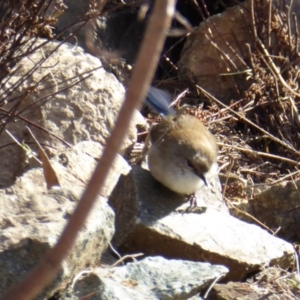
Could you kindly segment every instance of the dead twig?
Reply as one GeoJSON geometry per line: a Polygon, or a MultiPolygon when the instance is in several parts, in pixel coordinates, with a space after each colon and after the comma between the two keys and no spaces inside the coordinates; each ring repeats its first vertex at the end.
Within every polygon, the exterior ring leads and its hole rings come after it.
{"type": "Polygon", "coordinates": [[[300,162],[298,162],[288,158],[263,152],[257,151],[250,149],[240,147],[232,145],[222,143],[218,143],[218,145],[239,150],[243,152],[246,152],[273,159],[275,159],[293,164],[293,165],[300,166],[300,162]]]}

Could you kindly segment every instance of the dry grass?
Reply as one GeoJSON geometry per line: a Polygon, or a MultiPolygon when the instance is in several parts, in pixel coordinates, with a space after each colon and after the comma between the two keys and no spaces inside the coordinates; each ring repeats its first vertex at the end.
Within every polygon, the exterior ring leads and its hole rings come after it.
{"type": "Polygon", "coordinates": [[[296,274],[287,271],[276,267],[271,267],[264,270],[256,276],[255,276],[248,282],[259,290],[264,290],[265,292],[277,295],[281,299],[300,299],[300,281],[296,274]]]}

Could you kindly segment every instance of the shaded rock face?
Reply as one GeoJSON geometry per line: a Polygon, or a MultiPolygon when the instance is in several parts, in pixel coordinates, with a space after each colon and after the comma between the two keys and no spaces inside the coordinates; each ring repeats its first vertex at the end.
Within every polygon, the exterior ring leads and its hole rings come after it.
{"type": "Polygon", "coordinates": [[[238,92],[238,88],[246,87],[248,84],[245,76],[225,76],[219,75],[239,70],[243,70],[248,67],[243,61],[243,55],[247,51],[246,45],[250,42],[252,37],[249,33],[249,26],[246,20],[250,19],[249,0],[244,4],[229,8],[221,14],[215,15],[203,22],[196,28],[193,31],[185,43],[178,66],[179,75],[182,80],[190,80],[204,89],[215,97],[222,101],[227,102],[232,99],[237,99],[241,96],[238,92]],[[232,62],[232,65],[227,63],[226,54],[232,62]],[[233,65],[237,70],[232,70],[233,65]]]}
{"type": "Polygon", "coordinates": [[[299,191],[300,185],[300,179],[292,182],[283,182],[271,187],[264,191],[258,194],[251,200],[250,205],[253,211],[253,215],[267,226],[276,232],[279,228],[277,235],[288,240],[298,241],[300,237],[299,227],[300,225],[300,209],[299,211],[300,203],[299,191]]]}
{"type": "Polygon", "coordinates": [[[104,17],[99,17],[96,21],[94,27],[96,37],[95,41],[95,45],[102,49],[115,52],[119,54],[126,62],[126,63],[131,65],[134,64],[137,55],[140,47],[145,30],[147,21],[146,19],[140,20],[138,16],[138,9],[129,9],[131,8],[110,14],[104,17]]]}
{"type": "MultiPolygon", "coordinates": [[[[72,33],[76,38],[70,40],[70,42],[80,46],[86,51],[102,58],[104,68],[109,71],[114,73],[122,83],[128,83],[132,66],[135,62],[144,34],[148,18],[139,17],[139,12],[140,6],[134,1],[124,6],[125,2],[120,3],[120,7],[112,5],[112,9],[108,9],[109,13],[104,13],[100,16],[84,26],[79,30],[79,26],[73,26],[66,31],[65,35],[72,33]],[[111,62],[111,57],[116,58],[111,62]]],[[[71,24],[78,20],[78,17],[88,11],[87,2],[82,0],[78,1],[66,0],[65,3],[69,8],[59,16],[56,26],[58,31],[62,31],[71,24]]],[[[106,4],[108,7],[110,3],[98,3],[103,8],[106,4]]]]}

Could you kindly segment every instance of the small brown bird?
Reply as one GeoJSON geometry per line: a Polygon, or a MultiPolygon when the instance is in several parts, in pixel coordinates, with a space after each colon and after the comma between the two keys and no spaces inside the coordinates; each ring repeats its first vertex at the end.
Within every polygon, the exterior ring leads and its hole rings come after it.
{"type": "Polygon", "coordinates": [[[192,194],[203,187],[211,177],[217,173],[217,162],[216,164],[218,150],[215,138],[206,128],[200,120],[194,116],[182,114],[174,115],[174,109],[167,110],[167,101],[163,95],[159,97],[159,90],[151,87],[147,99],[147,103],[151,100],[150,107],[155,107],[155,110],[166,115],[162,121],[151,129],[150,136],[151,145],[148,159],[149,169],[154,178],[171,190],[180,194],[192,194]],[[151,93],[154,89],[155,94],[151,93]]]}

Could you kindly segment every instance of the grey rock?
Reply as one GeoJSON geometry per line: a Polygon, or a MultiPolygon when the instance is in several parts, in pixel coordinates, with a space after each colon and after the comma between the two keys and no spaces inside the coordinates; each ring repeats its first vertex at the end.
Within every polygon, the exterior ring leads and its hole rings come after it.
{"type": "MultiPolygon", "coordinates": [[[[28,190],[23,190],[11,195],[8,191],[1,191],[1,209],[2,213],[0,219],[1,232],[0,239],[0,292],[1,294],[13,284],[18,281],[39,262],[48,249],[52,248],[57,241],[82,192],[82,190],[72,186],[72,191],[69,189],[52,190],[48,192],[41,193],[30,190],[30,185],[28,190]]],[[[44,299],[65,288],[73,276],[87,265],[96,265],[99,261],[102,253],[106,248],[113,234],[113,229],[114,215],[103,197],[99,197],[85,225],[85,230],[81,231],[72,250],[63,263],[60,271],[55,279],[40,295],[37,299],[44,299]]]]}
{"type": "Polygon", "coordinates": [[[221,14],[214,15],[203,22],[190,34],[184,46],[178,66],[180,79],[192,79],[197,84],[217,98],[222,101],[227,102],[238,97],[237,86],[241,88],[247,85],[246,76],[221,76],[218,74],[228,73],[228,65],[225,63],[220,63],[220,56],[222,52],[227,54],[238,70],[243,70],[246,68],[240,57],[243,57],[243,53],[246,53],[246,44],[251,42],[252,37],[249,33],[249,28],[246,20],[250,20],[249,0],[234,7],[228,8],[221,14]]]}
{"type": "Polygon", "coordinates": [[[223,264],[231,270],[225,279],[230,280],[240,280],[244,279],[246,275],[254,271],[259,271],[261,267],[271,265],[278,265],[283,268],[287,268],[293,263],[294,257],[293,245],[271,235],[259,227],[255,225],[245,223],[233,217],[219,212],[212,209],[207,209],[206,213],[198,214],[191,213],[187,214],[181,214],[175,213],[162,217],[150,214],[147,210],[140,214],[137,223],[124,242],[123,247],[133,252],[140,251],[146,254],[150,254],[163,255],[164,257],[173,258],[179,257],[183,259],[202,261],[204,260],[214,264],[223,264]]]}
{"type": "Polygon", "coordinates": [[[179,300],[187,299],[206,289],[213,280],[220,276],[226,274],[228,270],[222,266],[215,266],[205,263],[177,260],[167,260],[161,257],[149,257],[137,262],[129,263],[125,266],[103,269],[98,268],[94,270],[84,278],[75,283],[74,288],[74,293],[79,299],[92,291],[96,291],[95,295],[91,296],[93,300],[99,299],[103,300],[122,299],[139,300],[141,299],[154,300],[174,299],[179,300]],[[94,284],[91,288],[91,280],[94,284]],[[90,290],[86,289],[89,285],[90,290]]]}
{"type": "MultiPolygon", "coordinates": [[[[133,64],[139,49],[142,38],[144,34],[146,23],[145,19],[140,19],[138,15],[139,11],[139,6],[132,5],[128,5],[111,10],[110,13],[105,14],[93,20],[92,26],[88,24],[84,26],[79,30],[79,26],[73,26],[66,31],[65,30],[64,37],[72,33],[76,36],[76,39],[70,39],[71,44],[76,44],[88,51],[90,50],[86,43],[86,39],[89,34],[87,31],[92,30],[91,41],[99,50],[109,51],[119,55],[121,59],[125,59],[126,63],[133,64]]],[[[88,6],[85,0],[79,0],[75,2],[71,0],[64,0],[67,7],[64,13],[59,16],[56,26],[58,31],[61,31],[68,27],[75,22],[88,10],[88,6]]]]}
{"type": "Polygon", "coordinates": [[[75,38],[68,39],[70,43],[79,45],[80,47],[85,48],[86,33],[86,29],[90,26],[87,24],[83,26],[81,24],[69,27],[77,21],[88,11],[88,2],[83,0],[74,1],[72,0],[64,0],[64,4],[68,7],[58,18],[58,22],[56,23],[56,27],[59,32],[64,31],[63,36],[67,36],[73,34],[75,38]],[[69,28],[66,30],[64,29],[69,28]]]}
{"type": "MultiPolygon", "coordinates": [[[[251,7],[250,5],[252,1],[246,0],[233,7],[229,7],[222,13],[208,18],[192,31],[184,45],[178,65],[178,75],[181,80],[192,81],[221,101],[227,104],[234,99],[238,100],[241,96],[240,92],[245,90],[250,85],[247,72],[244,72],[250,68],[247,45],[255,46],[257,42],[253,38],[252,30],[251,7]],[[233,76],[222,76],[229,73],[233,73],[233,76]]],[[[294,28],[293,13],[298,14],[300,5],[299,0],[295,1],[288,1],[283,5],[281,1],[276,0],[271,2],[273,9],[279,7],[282,11],[285,4],[287,6],[292,5],[290,13],[291,28],[294,28]]],[[[273,52],[277,42],[275,38],[271,43],[273,52]]],[[[267,1],[259,1],[262,3],[270,3],[267,1]]],[[[254,3],[254,10],[257,4],[254,3]]],[[[274,39],[271,33],[270,38],[274,39]]]]}
{"type": "MultiPolygon", "coordinates": [[[[41,39],[36,41],[34,45],[42,47],[22,59],[12,72],[1,93],[1,97],[6,97],[8,101],[11,97],[5,96],[12,86],[20,80],[20,83],[14,92],[14,97],[20,96],[25,93],[28,87],[36,85],[27,97],[23,99],[17,110],[16,115],[22,110],[22,115],[32,122],[52,133],[52,135],[24,121],[18,119],[14,122],[9,123],[6,127],[20,142],[24,141],[29,144],[32,140],[24,126],[29,126],[38,140],[50,155],[54,155],[56,150],[63,150],[67,146],[54,136],[55,135],[69,144],[74,145],[81,141],[96,141],[103,145],[114,127],[116,118],[124,99],[124,88],[113,75],[104,70],[99,59],[83,52],[81,48],[68,44],[61,44],[57,42],[49,42],[42,45],[45,40],[41,39]],[[84,74],[90,76],[83,81],[84,74]],[[26,76],[34,69],[33,75],[26,76]],[[49,57],[41,65],[44,57],[49,57]],[[71,85],[78,81],[75,85],[71,85]]],[[[6,187],[13,183],[16,177],[21,175],[24,171],[38,165],[28,160],[21,147],[12,143],[11,137],[2,132],[0,144],[1,148],[0,153],[1,157],[0,166],[1,170],[0,177],[0,187],[6,187]],[[2,145],[11,145],[6,148],[2,145]]],[[[136,140],[136,123],[145,122],[137,111],[132,121],[122,148],[122,152],[136,140]]],[[[10,110],[15,102],[9,102],[2,108],[10,110]]],[[[35,143],[29,145],[36,151],[35,143]]]]}
{"type": "MultiPolygon", "coordinates": [[[[51,161],[60,173],[61,182],[63,186],[71,186],[75,185],[80,186],[83,188],[87,185],[102,154],[104,148],[99,143],[90,141],[84,141],[77,144],[73,147],[57,153],[55,157],[51,161]]],[[[101,196],[108,197],[116,185],[121,175],[126,175],[130,172],[131,168],[122,156],[117,155],[111,167],[104,184],[100,192],[101,196]]]]}
{"type": "MultiPolygon", "coordinates": [[[[138,214],[130,219],[131,225],[126,234],[126,238],[121,245],[122,251],[137,252],[142,252],[149,255],[160,255],[170,258],[178,258],[197,261],[207,261],[214,264],[223,264],[231,270],[225,279],[232,280],[243,280],[248,273],[260,270],[261,266],[272,265],[278,265],[286,269],[293,261],[294,251],[292,245],[271,235],[266,231],[257,226],[243,222],[210,206],[203,213],[184,213],[175,211],[185,201],[181,195],[172,194],[159,184],[151,180],[149,175],[148,180],[140,180],[138,195],[138,214]]],[[[126,209],[131,209],[130,205],[135,208],[134,200],[126,209]]]]}
{"type": "MultiPolygon", "coordinates": [[[[169,190],[153,178],[149,171],[137,166],[133,166],[131,172],[126,175],[121,176],[119,181],[109,198],[109,202],[116,214],[116,232],[113,239],[113,244],[117,246],[120,245],[126,236],[139,221],[139,215],[142,211],[159,219],[177,210],[184,211],[190,206],[186,196],[180,195],[169,190]]],[[[205,187],[196,193],[197,199],[197,205],[204,210],[208,207],[213,207],[223,212],[229,214],[228,209],[222,199],[220,183],[217,175],[212,180],[209,187],[205,187]]]]}
{"type": "MultiPolygon", "coordinates": [[[[47,191],[42,168],[32,169],[16,180],[16,183],[9,188],[0,190],[1,200],[0,230],[0,294],[13,283],[19,281],[24,274],[34,267],[49,248],[55,245],[69,217],[72,213],[97,162],[96,159],[102,154],[102,148],[100,144],[95,142],[82,142],[72,148],[61,152],[51,160],[52,165],[63,188],[47,191]]],[[[108,205],[107,197],[117,182],[121,173],[125,174],[131,169],[122,157],[118,155],[108,176],[104,188],[98,198],[85,224],[85,228],[81,231],[74,247],[62,265],[62,269],[54,282],[42,293],[38,299],[42,299],[64,289],[71,279],[87,265],[91,267],[99,265],[102,252],[107,248],[114,232],[114,214],[108,205]]]]}

